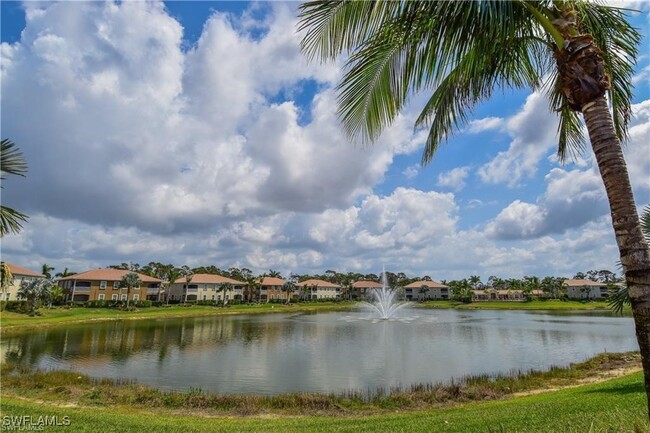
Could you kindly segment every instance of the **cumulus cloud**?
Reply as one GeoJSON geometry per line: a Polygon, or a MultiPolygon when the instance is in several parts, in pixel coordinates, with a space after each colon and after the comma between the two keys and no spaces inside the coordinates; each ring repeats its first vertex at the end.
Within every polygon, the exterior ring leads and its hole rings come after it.
{"type": "Polygon", "coordinates": [[[439,174],[436,185],[442,187],[449,188],[455,191],[459,191],[463,189],[466,185],[465,179],[466,179],[469,173],[469,169],[468,165],[463,167],[459,167],[439,174]]]}
{"type": "Polygon", "coordinates": [[[478,119],[470,121],[468,125],[467,131],[474,134],[484,132],[489,130],[500,129],[504,124],[504,119],[497,117],[485,117],[487,118],[478,119]]]}
{"type": "Polygon", "coordinates": [[[524,180],[532,177],[536,174],[538,164],[553,146],[557,145],[556,135],[557,127],[557,117],[548,108],[548,101],[541,93],[533,93],[527,99],[521,111],[506,121],[506,131],[512,138],[508,149],[498,153],[496,157],[478,169],[478,175],[483,182],[491,184],[505,183],[510,187],[516,187],[524,180]]]}

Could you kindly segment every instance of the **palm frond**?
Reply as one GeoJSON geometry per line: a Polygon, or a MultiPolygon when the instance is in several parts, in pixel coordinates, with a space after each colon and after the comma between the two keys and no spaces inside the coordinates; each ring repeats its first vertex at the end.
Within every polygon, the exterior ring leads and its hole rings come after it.
{"type": "Polygon", "coordinates": [[[559,114],[558,137],[558,145],[557,154],[560,161],[564,163],[570,159],[574,159],[584,151],[586,147],[585,135],[582,128],[583,124],[580,114],[569,107],[561,90],[561,85],[559,75],[555,74],[545,87],[545,92],[549,100],[551,110],[559,114]]]}
{"type": "MultiPolygon", "coordinates": [[[[7,139],[2,139],[0,143],[0,170],[4,175],[4,173],[16,175],[24,177],[27,171],[27,165],[21,151],[17,148],[13,142],[7,139]]],[[[0,175],[0,178],[4,180],[4,176],[0,175]]]]}
{"type": "Polygon", "coordinates": [[[641,223],[641,227],[647,242],[650,243],[650,205],[646,205],[644,209],[640,218],[641,223]]]}
{"type": "Polygon", "coordinates": [[[28,216],[20,212],[8,207],[0,205],[0,237],[4,237],[8,233],[18,234],[22,228],[22,223],[27,222],[28,216]]]}
{"type": "Polygon", "coordinates": [[[616,313],[621,314],[623,310],[626,305],[631,305],[631,299],[627,287],[621,287],[610,290],[607,302],[610,309],[616,313]]]}

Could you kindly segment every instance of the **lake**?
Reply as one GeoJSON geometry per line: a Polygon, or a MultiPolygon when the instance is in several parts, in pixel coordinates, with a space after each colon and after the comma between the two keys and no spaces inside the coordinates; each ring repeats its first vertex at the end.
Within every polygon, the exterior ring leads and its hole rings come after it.
{"type": "Polygon", "coordinates": [[[7,337],[0,342],[0,355],[3,361],[12,361],[43,369],[72,369],[94,377],[127,378],[165,390],[188,391],[191,387],[216,393],[235,393],[272,395],[287,392],[339,392],[352,389],[364,391],[423,383],[444,382],[467,375],[506,373],[561,366],[584,360],[598,353],[638,350],[632,317],[615,317],[606,312],[471,311],[411,309],[403,310],[399,320],[377,321],[360,311],[255,315],[236,315],[158,320],[121,321],[50,328],[7,337]]]}

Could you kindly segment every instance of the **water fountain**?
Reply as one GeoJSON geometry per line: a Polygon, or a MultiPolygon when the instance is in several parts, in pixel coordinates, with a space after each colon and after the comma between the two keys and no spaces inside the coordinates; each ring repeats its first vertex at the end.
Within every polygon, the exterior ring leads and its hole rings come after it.
{"type": "Polygon", "coordinates": [[[368,302],[363,302],[362,304],[377,314],[379,319],[386,320],[392,318],[397,311],[409,304],[406,302],[401,302],[396,300],[397,291],[394,290],[388,287],[387,276],[386,277],[385,267],[382,270],[382,287],[379,289],[372,289],[371,292],[374,299],[372,303],[368,302]]]}

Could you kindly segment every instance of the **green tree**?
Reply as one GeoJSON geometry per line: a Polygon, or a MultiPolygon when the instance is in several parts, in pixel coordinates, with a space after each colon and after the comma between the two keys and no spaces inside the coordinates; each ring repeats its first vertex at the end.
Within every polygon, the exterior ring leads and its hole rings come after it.
{"type": "Polygon", "coordinates": [[[178,268],[172,266],[166,270],[164,277],[164,283],[166,303],[169,304],[169,299],[171,286],[182,276],[181,270],[178,268]]]}
{"type": "Polygon", "coordinates": [[[47,264],[43,264],[41,273],[48,279],[51,279],[52,277],[51,272],[54,271],[55,268],[47,264]]]}
{"type": "Polygon", "coordinates": [[[286,293],[287,297],[286,303],[289,305],[292,294],[296,291],[297,287],[293,281],[289,280],[284,283],[282,287],[282,291],[286,293]]]}
{"type": "Polygon", "coordinates": [[[56,285],[53,284],[51,288],[50,289],[50,294],[49,299],[50,305],[54,304],[55,305],[59,305],[63,302],[64,294],[64,290],[60,286],[56,285]]]}
{"type": "Polygon", "coordinates": [[[221,292],[223,296],[221,297],[223,298],[222,303],[224,306],[227,304],[227,296],[228,292],[232,292],[233,288],[232,284],[228,282],[227,282],[220,284],[217,289],[219,293],[220,292],[221,292]]]}
{"type": "Polygon", "coordinates": [[[76,274],[73,272],[69,271],[69,270],[66,266],[62,272],[59,272],[55,274],[55,277],[60,278],[64,278],[76,274]]]}
{"type": "Polygon", "coordinates": [[[472,110],[477,104],[490,98],[495,89],[528,88],[547,92],[551,110],[559,115],[558,155],[563,160],[582,150],[586,145],[582,124],[583,119],[610,204],[611,219],[632,304],[645,378],[645,388],[650,397],[650,251],[642,233],[621,145],[626,136],[631,110],[633,68],[641,35],[626,21],[625,12],[614,7],[578,0],[484,1],[375,1],[318,0],[301,3],[299,30],[304,32],[301,47],[308,57],[327,61],[348,53],[344,76],[339,86],[339,115],[348,136],[372,143],[398,115],[414,92],[430,91],[431,95],[416,123],[416,128],[429,128],[422,163],[429,162],[441,143],[466,123],[472,110]],[[612,106],[611,114],[606,94],[612,106]]]}
{"type": "MultiPolygon", "coordinates": [[[[6,262],[2,261],[0,264],[0,294],[1,292],[0,300],[5,300],[8,287],[13,284],[13,276],[11,270],[6,262]]],[[[0,305],[0,312],[1,310],[1,304],[0,305]]]]}
{"type": "Polygon", "coordinates": [[[141,286],[142,281],[141,280],[137,273],[133,272],[129,272],[123,276],[119,283],[120,289],[125,288],[127,291],[127,302],[126,306],[129,307],[129,296],[132,290],[141,286]]]}
{"type": "Polygon", "coordinates": [[[45,279],[33,279],[29,281],[23,281],[18,291],[17,296],[29,302],[31,312],[37,310],[41,302],[47,302],[50,296],[50,290],[52,286],[52,282],[45,279]]]}
{"type": "Polygon", "coordinates": [[[194,272],[187,265],[183,265],[180,270],[181,274],[185,279],[185,283],[183,292],[183,303],[185,304],[187,301],[187,295],[189,288],[191,282],[194,276],[194,272]]]}
{"type": "MultiPolygon", "coordinates": [[[[27,172],[27,165],[22,152],[18,150],[13,142],[7,139],[2,139],[0,143],[0,180],[5,181],[5,174],[10,174],[24,177],[27,172]]],[[[9,233],[18,234],[22,228],[22,223],[27,222],[28,216],[12,208],[0,204],[0,238],[9,233]]],[[[3,184],[0,188],[4,188],[3,184]]]]}

